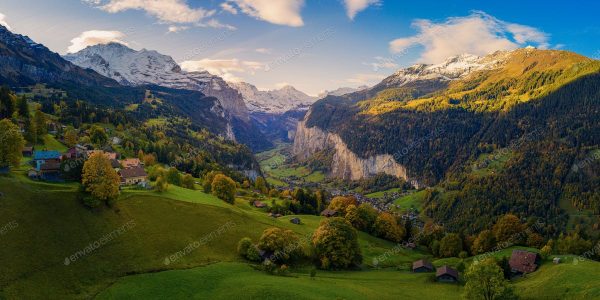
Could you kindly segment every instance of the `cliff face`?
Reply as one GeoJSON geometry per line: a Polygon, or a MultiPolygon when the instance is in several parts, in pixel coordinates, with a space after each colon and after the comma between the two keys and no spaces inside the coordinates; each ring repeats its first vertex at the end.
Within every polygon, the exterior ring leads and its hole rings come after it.
{"type": "Polygon", "coordinates": [[[395,161],[392,155],[387,154],[383,154],[366,158],[362,158],[351,151],[337,134],[324,131],[317,127],[307,128],[306,121],[312,109],[312,107],[302,121],[299,121],[293,147],[293,152],[299,159],[304,160],[321,150],[327,148],[335,149],[332,166],[332,172],[334,177],[355,180],[367,178],[379,173],[384,173],[404,179],[418,188],[424,186],[416,180],[410,177],[406,168],[395,161]]]}

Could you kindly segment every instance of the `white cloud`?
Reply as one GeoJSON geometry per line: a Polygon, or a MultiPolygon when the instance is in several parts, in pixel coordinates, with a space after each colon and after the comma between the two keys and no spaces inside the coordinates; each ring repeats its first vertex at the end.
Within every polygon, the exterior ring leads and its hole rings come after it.
{"type": "Polygon", "coordinates": [[[399,68],[399,65],[390,61],[386,61],[386,59],[382,57],[379,56],[374,58],[380,62],[375,62],[371,63],[363,62],[363,66],[364,65],[372,66],[374,69],[385,68],[399,68]]]}
{"type": "Polygon", "coordinates": [[[75,53],[90,46],[101,44],[107,44],[111,42],[122,43],[120,44],[129,45],[119,39],[123,38],[125,36],[122,32],[118,31],[110,31],[92,30],[90,31],[86,31],[81,33],[78,37],[71,40],[72,45],[66,50],[70,53],[75,53]]]}
{"type": "Polygon", "coordinates": [[[275,86],[277,89],[281,89],[288,86],[293,86],[289,83],[283,82],[284,83],[279,83],[275,84],[275,86]]]}
{"type": "Polygon", "coordinates": [[[278,25],[285,25],[294,27],[303,26],[304,24],[300,12],[305,3],[304,0],[233,0],[229,1],[236,4],[242,12],[250,16],[278,25]]]}
{"type": "Polygon", "coordinates": [[[255,52],[266,54],[272,54],[274,53],[273,49],[267,48],[259,48],[254,50],[257,51],[255,52]]]}
{"type": "Polygon", "coordinates": [[[232,6],[231,4],[227,3],[223,3],[220,5],[223,11],[228,12],[232,14],[237,15],[238,13],[237,9],[232,6]]]}
{"type": "Polygon", "coordinates": [[[424,49],[418,61],[426,63],[439,63],[451,56],[463,53],[468,53],[483,56],[498,50],[513,50],[523,46],[527,43],[535,43],[538,48],[548,48],[549,35],[538,29],[528,26],[504,22],[482,12],[477,11],[467,17],[460,17],[450,18],[445,21],[438,23],[428,20],[415,20],[412,25],[419,33],[413,36],[394,40],[390,44],[390,52],[395,53],[402,52],[422,46],[424,49]]]}
{"type": "Polygon", "coordinates": [[[11,30],[11,28],[5,20],[6,16],[4,14],[0,13],[0,25],[4,26],[5,27],[9,30],[11,30]]]}
{"type": "Polygon", "coordinates": [[[353,74],[356,75],[352,78],[350,78],[340,81],[336,80],[332,82],[339,84],[348,83],[353,83],[363,85],[373,84],[378,83],[387,77],[383,75],[367,74],[353,74]]]}
{"type": "Polygon", "coordinates": [[[212,19],[211,20],[204,22],[196,23],[196,26],[203,27],[223,28],[226,28],[231,30],[235,30],[236,28],[233,26],[227,24],[223,24],[218,21],[219,20],[212,19]]]}
{"type": "Polygon", "coordinates": [[[169,25],[167,34],[170,33],[177,33],[189,29],[189,27],[185,26],[170,26],[169,25]]]}
{"type": "Polygon", "coordinates": [[[241,82],[245,82],[245,80],[243,77],[239,77],[231,73],[224,73],[226,74],[222,74],[221,76],[225,81],[230,82],[238,83],[241,82]]]}
{"type": "Polygon", "coordinates": [[[371,5],[380,3],[380,1],[378,0],[344,0],[344,4],[345,4],[348,17],[352,20],[353,20],[358,13],[364,10],[370,6],[371,5]]]}
{"type": "MultiPolygon", "coordinates": [[[[234,77],[233,72],[245,73],[253,75],[255,71],[263,68],[264,64],[259,62],[247,61],[241,61],[237,59],[203,59],[198,61],[185,61],[180,64],[182,69],[182,70],[190,72],[199,71],[207,71],[212,74],[223,76],[234,77]]],[[[233,79],[228,81],[234,81],[233,79]]]]}
{"type": "Polygon", "coordinates": [[[202,8],[190,8],[187,4],[185,0],[81,0],[92,5],[96,8],[112,13],[116,13],[128,10],[145,10],[148,14],[157,17],[161,23],[198,23],[203,19],[211,16],[216,12],[213,10],[209,11],[202,8]]]}

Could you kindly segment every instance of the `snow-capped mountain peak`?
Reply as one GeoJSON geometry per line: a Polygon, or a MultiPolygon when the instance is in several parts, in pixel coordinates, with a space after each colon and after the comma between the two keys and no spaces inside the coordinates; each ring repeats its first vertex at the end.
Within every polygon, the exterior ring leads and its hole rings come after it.
{"type": "Polygon", "coordinates": [[[228,85],[221,77],[213,75],[205,71],[191,72],[184,72],[171,56],[161,54],[156,51],[144,49],[137,51],[119,43],[109,43],[90,46],[74,54],[67,54],[64,58],[79,66],[92,69],[101,74],[116,80],[123,85],[139,85],[150,84],[179,89],[185,89],[199,91],[208,96],[216,97],[224,108],[234,116],[248,122],[250,121],[247,108],[244,103],[242,96],[228,85]]]}
{"type": "Polygon", "coordinates": [[[273,90],[261,91],[253,85],[245,82],[237,83],[229,82],[230,86],[242,94],[250,113],[258,113],[283,114],[288,111],[297,110],[307,110],[310,105],[319,99],[316,97],[312,97],[298,90],[290,85],[286,85],[277,90],[273,90]]]}

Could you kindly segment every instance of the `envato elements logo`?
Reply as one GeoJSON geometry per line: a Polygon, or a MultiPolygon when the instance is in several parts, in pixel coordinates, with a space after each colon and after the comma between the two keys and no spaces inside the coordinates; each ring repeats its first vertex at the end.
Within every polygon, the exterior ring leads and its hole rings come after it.
{"type": "Polygon", "coordinates": [[[90,244],[71,256],[65,258],[64,263],[65,265],[69,265],[73,262],[82,257],[96,250],[108,242],[121,235],[128,230],[136,226],[135,222],[132,220],[98,240],[90,244]]]}
{"type": "Polygon", "coordinates": [[[202,237],[198,240],[191,243],[182,250],[176,253],[169,256],[165,257],[164,262],[165,265],[169,265],[170,263],[175,261],[197,249],[202,245],[206,244],[210,242],[217,237],[223,234],[227,231],[235,227],[237,225],[233,221],[229,221],[229,222],[208,234],[202,237]]]}
{"type": "Polygon", "coordinates": [[[199,55],[212,47],[217,43],[222,41],[235,34],[237,30],[231,29],[227,29],[227,30],[214,37],[207,41],[203,41],[200,46],[190,50],[181,57],[175,61],[179,64],[185,61],[187,61],[199,55]]]}
{"type": "Polygon", "coordinates": [[[585,59],[584,61],[577,64],[573,66],[574,71],[576,71],[576,72],[587,64],[600,60],[600,50],[599,50],[590,58],[585,59]]]}
{"type": "Polygon", "coordinates": [[[334,35],[337,31],[332,27],[315,36],[308,40],[303,42],[300,46],[288,51],[288,52],[272,61],[264,65],[264,71],[268,72],[274,69],[280,65],[298,56],[302,53],[306,51],[311,48],[319,42],[323,41],[329,37],[334,35]]]}
{"type": "Polygon", "coordinates": [[[19,226],[16,220],[14,220],[8,223],[4,226],[0,228],[0,235],[4,235],[5,234],[9,231],[14,229],[19,226]]]}
{"type": "Polygon", "coordinates": [[[574,258],[572,263],[575,265],[577,265],[580,263],[578,262],[584,261],[589,259],[600,252],[600,243],[598,243],[595,247],[588,251],[584,253],[584,254],[574,258]]]}
{"type": "Polygon", "coordinates": [[[543,128],[540,127],[535,130],[527,134],[516,141],[512,141],[510,145],[501,149],[497,150],[491,155],[485,158],[483,161],[475,163],[472,168],[473,173],[474,172],[482,168],[484,168],[491,164],[492,162],[497,161],[501,158],[504,157],[515,150],[521,146],[526,142],[530,141],[537,137],[542,135],[544,133],[543,128]]]}
{"type": "Polygon", "coordinates": [[[596,160],[600,159],[600,151],[596,151],[595,153],[590,156],[589,156],[583,160],[576,163],[572,166],[572,170],[575,172],[577,172],[582,169],[586,167],[595,161],[598,161],[596,160]]]}
{"type": "Polygon", "coordinates": [[[0,142],[2,142],[7,139],[19,133],[17,129],[11,128],[11,129],[1,134],[0,135],[0,142]]]}

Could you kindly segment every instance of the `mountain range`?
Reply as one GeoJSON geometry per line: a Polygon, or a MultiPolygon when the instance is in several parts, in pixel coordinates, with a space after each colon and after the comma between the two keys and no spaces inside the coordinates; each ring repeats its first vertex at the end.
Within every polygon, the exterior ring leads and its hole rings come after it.
{"type": "Polygon", "coordinates": [[[423,205],[426,214],[457,229],[479,230],[500,214],[509,213],[520,215],[535,214],[557,226],[566,226],[558,213],[563,199],[567,199],[580,208],[599,210],[600,204],[591,195],[598,195],[597,172],[574,172],[571,167],[596,148],[599,126],[595,120],[600,109],[600,62],[568,51],[542,50],[529,47],[512,51],[499,51],[483,57],[466,54],[451,57],[441,64],[420,64],[398,71],[371,88],[342,96],[329,96],[316,102],[299,122],[293,150],[301,161],[314,157],[326,158],[330,176],[357,180],[383,172],[403,178],[417,187],[437,187],[448,192],[443,198],[432,192],[423,205]],[[325,151],[334,155],[321,155],[325,151]]]}

